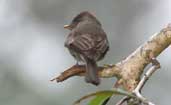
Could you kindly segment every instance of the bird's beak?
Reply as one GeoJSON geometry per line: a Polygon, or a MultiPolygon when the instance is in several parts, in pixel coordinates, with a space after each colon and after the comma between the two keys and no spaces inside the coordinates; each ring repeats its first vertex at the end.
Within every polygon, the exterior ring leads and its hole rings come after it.
{"type": "Polygon", "coordinates": [[[64,28],[67,29],[71,30],[71,26],[69,25],[64,25],[64,28]]]}

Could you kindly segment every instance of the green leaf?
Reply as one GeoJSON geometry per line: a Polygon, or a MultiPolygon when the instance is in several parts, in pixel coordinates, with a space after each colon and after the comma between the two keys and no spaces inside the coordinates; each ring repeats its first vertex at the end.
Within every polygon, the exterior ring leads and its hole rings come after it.
{"type": "Polygon", "coordinates": [[[91,100],[90,101],[88,105],[104,105],[104,102],[108,100],[111,96],[115,94],[116,95],[122,95],[131,97],[135,97],[131,94],[133,93],[131,93],[119,88],[114,88],[111,90],[104,91],[96,92],[96,97],[91,100]]]}
{"type": "Polygon", "coordinates": [[[88,105],[103,105],[104,102],[109,99],[112,95],[99,95],[101,96],[97,96],[90,101],[88,105]]]}
{"type": "Polygon", "coordinates": [[[75,102],[74,105],[76,105],[80,104],[80,102],[86,99],[91,97],[96,96],[96,97],[91,100],[90,100],[88,105],[104,105],[104,102],[108,100],[112,95],[121,95],[131,97],[135,97],[132,93],[119,88],[113,88],[112,90],[108,90],[100,91],[86,95],[87,96],[84,96],[75,102]]]}
{"type": "Polygon", "coordinates": [[[103,90],[105,91],[100,91],[93,93],[87,95],[80,98],[79,100],[75,101],[74,105],[77,105],[82,101],[88,98],[95,96],[112,96],[113,94],[114,93],[110,90],[103,90]]]}

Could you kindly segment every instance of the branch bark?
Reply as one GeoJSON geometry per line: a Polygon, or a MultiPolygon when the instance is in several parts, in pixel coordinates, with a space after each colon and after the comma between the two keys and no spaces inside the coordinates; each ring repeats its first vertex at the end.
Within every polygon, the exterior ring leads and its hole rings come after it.
{"type": "Polygon", "coordinates": [[[148,70],[142,78],[135,89],[134,88],[133,92],[137,98],[141,101],[139,104],[142,103],[148,105],[156,105],[144,97],[141,93],[141,91],[143,87],[147,81],[152,75],[154,72],[160,68],[160,63],[154,58],[151,59],[152,65],[153,66],[149,69],[148,70]]]}
{"type": "MultiPolygon", "coordinates": [[[[170,23],[167,27],[162,29],[159,33],[152,35],[152,37],[148,40],[125,59],[119,62],[114,65],[110,65],[105,67],[99,67],[99,76],[103,78],[117,77],[118,81],[117,83],[125,89],[129,91],[133,91],[136,87],[138,84],[140,80],[140,78],[143,72],[145,67],[150,63],[151,63],[151,56],[155,57],[155,58],[171,44],[171,27],[170,23]]],[[[56,80],[57,82],[61,82],[65,80],[70,77],[75,76],[83,76],[85,73],[85,68],[82,64],[81,66],[74,66],[70,68],[65,71],[60,75],[52,80],[52,81],[56,80]]]]}

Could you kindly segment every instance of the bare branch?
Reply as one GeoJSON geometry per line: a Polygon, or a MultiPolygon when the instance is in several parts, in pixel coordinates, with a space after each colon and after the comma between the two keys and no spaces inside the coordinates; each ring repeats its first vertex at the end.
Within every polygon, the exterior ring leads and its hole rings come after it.
{"type": "MultiPolygon", "coordinates": [[[[155,58],[171,44],[171,26],[170,24],[165,28],[163,29],[158,33],[154,35],[146,42],[138,48],[131,54],[125,59],[120,62],[119,62],[112,66],[106,67],[99,67],[99,76],[104,78],[117,77],[118,81],[118,84],[123,87],[127,90],[129,91],[133,91],[137,86],[139,82],[142,72],[143,74],[144,69],[151,61],[150,54],[152,54],[155,58]]],[[[65,80],[70,77],[75,76],[83,76],[85,72],[85,67],[81,66],[73,66],[65,71],[59,76],[51,80],[57,80],[57,82],[61,82],[65,80]]]]}
{"type": "Polygon", "coordinates": [[[141,91],[143,87],[147,81],[154,72],[160,68],[160,63],[154,58],[152,58],[152,65],[153,65],[145,74],[141,80],[138,84],[136,88],[134,89],[140,91],[141,91]]]}
{"type": "MultiPolygon", "coordinates": [[[[125,97],[121,100],[115,105],[122,105],[126,100],[128,104],[131,103],[129,104],[133,103],[130,101],[132,100],[141,104],[150,105],[156,105],[147,99],[140,93],[143,87],[147,81],[156,70],[160,68],[160,64],[159,63],[155,58],[171,44],[171,25],[170,23],[167,27],[162,29],[159,33],[155,34],[148,40],[138,48],[131,54],[123,60],[115,64],[110,66],[110,65],[103,67],[98,67],[99,71],[98,73],[99,77],[106,78],[116,77],[118,79],[117,82],[117,87],[120,86],[121,86],[128,91],[132,92],[136,97],[135,99],[130,97],[125,97]],[[146,73],[142,78],[140,81],[140,78],[144,70],[144,68],[150,63],[154,64],[152,66],[146,73]]],[[[85,74],[86,69],[84,65],[75,65],[70,68],[66,70],[58,76],[51,80],[52,81],[56,80],[57,82],[61,82],[73,76],[84,76],[85,74]]]]}
{"type": "MultiPolygon", "coordinates": [[[[75,65],[70,68],[66,70],[58,76],[50,80],[50,81],[54,81],[56,80],[57,82],[61,82],[73,76],[84,76],[85,74],[86,69],[84,65],[75,65]]],[[[120,76],[119,74],[120,70],[117,66],[113,65],[108,65],[106,66],[105,64],[105,67],[98,67],[99,70],[98,75],[103,78],[107,78],[115,76],[115,77],[119,78],[120,76]]]]}
{"type": "Polygon", "coordinates": [[[130,99],[128,96],[124,96],[126,97],[123,97],[120,101],[115,104],[117,105],[123,105],[124,103],[125,102],[130,99]]]}
{"type": "Polygon", "coordinates": [[[154,58],[150,59],[152,60],[152,66],[145,74],[140,81],[137,86],[134,90],[133,92],[138,98],[139,99],[143,102],[141,103],[144,103],[148,105],[156,105],[154,104],[148,100],[144,97],[142,95],[140,92],[143,87],[147,81],[152,75],[156,70],[160,68],[160,63],[154,58]]]}

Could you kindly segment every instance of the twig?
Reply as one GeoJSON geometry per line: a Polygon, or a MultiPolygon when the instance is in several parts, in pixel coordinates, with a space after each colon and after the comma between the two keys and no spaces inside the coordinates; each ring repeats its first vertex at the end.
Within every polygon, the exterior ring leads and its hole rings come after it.
{"type": "Polygon", "coordinates": [[[143,87],[147,81],[152,75],[154,72],[160,68],[160,63],[154,58],[152,58],[151,62],[152,60],[152,67],[146,72],[141,80],[135,89],[136,90],[137,90],[141,91],[143,87]]]}
{"type": "Polygon", "coordinates": [[[148,70],[140,81],[136,88],[135,88],[133,92],[138,98],[139,99],[140,99],[142,103],[149,105],[156,105],[154,104],[148,100],[144,97],[142,95],[140,92],[143,87],[147,81],[152,75],[156,70],[160,68],[160,63],[154,58],[151,59],[152,63],[152,67],[148,70]]]}
{"type": "Polygon", "coordinates": [[[79,65],[77,65],[75,65],[70,68],[61,73],[61,75],[54,78],[49,81],[55,81],[56,79],[56,82],[61,82],[69,78],[70,77],[78,75],[82,75],[80,74],[85,72],[85,67],[82,65],[77,66],[79,65]]]}
{"type": "Polygon", "coordinates": [[[124,96],[126,97],[123,97],[120,101],[115,104],[117,105],[121,105],[126,101],[130,99],[128,96],[124,96]]]}
{"type": "MultiPolygon", "coordinates": [[[[76,76],[84,76],[85,74],[86,69],[84,65],[75,65],[73,66],[61,73],[62,74],[58,76],[50,80],[51,81],[55,81],[56,79],[56,82],[61,82],[71,77],[76,76]]],[[[105,65],[105,67],[98,67],[98,71],[99,71],[98,73],[99,77],[105,78],[109,78],[114,76],[118,78],[121,76],[119,75],[121,71],[120,70],[117,66],[113,65],[105,65]]]]}

